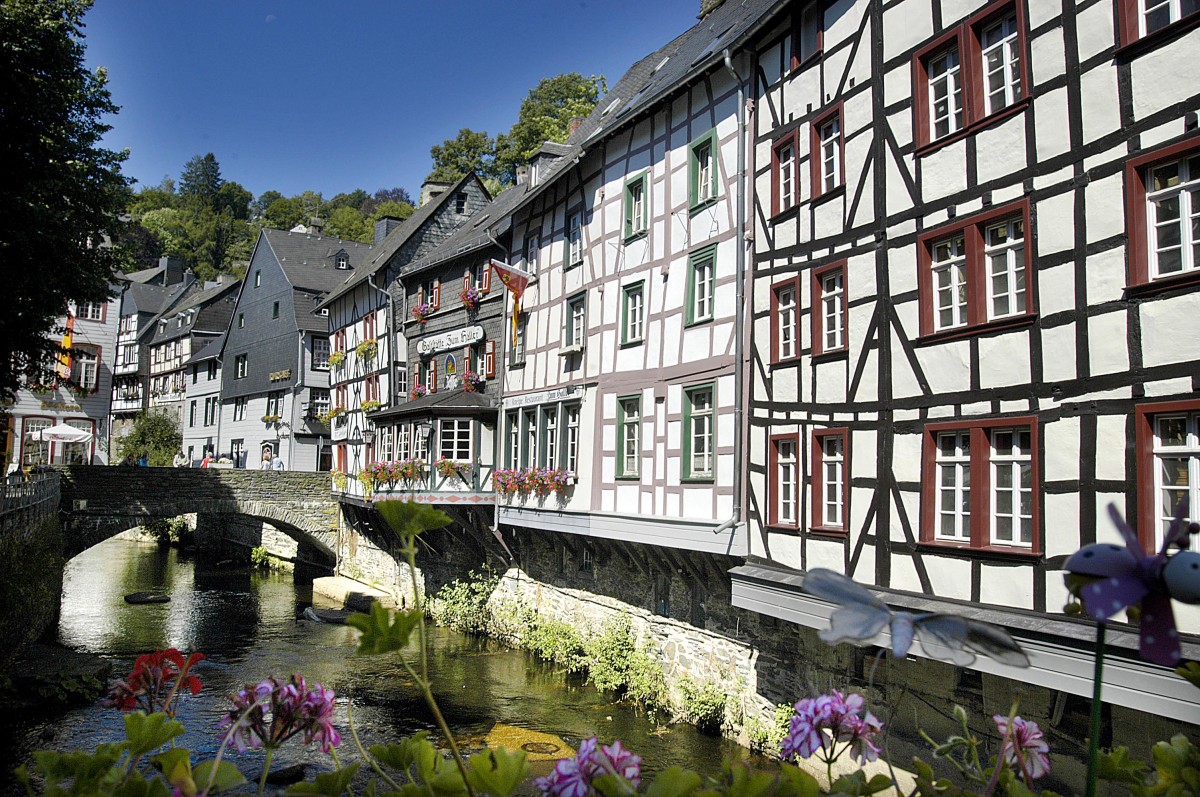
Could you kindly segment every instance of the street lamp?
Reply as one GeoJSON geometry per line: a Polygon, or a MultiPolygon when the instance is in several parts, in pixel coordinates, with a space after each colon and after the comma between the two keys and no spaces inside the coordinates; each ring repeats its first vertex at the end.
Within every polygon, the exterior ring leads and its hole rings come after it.
{"type": "Polygon", "coordinates": [[[376,437],[376,429],[369,426],[362,429],[361,434],[362,440],[368,445],[372,445],[376,437]]]}

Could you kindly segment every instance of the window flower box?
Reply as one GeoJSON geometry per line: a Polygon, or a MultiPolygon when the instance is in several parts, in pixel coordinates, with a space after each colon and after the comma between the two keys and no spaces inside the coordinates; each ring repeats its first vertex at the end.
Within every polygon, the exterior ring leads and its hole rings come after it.
{"type": "Polygon", "coordinates": [[[409,391],[409,397],[411,400],[415,400],[429,394],[428,393],[428,389],[422,384],[418,384],[409,391]]]}
{"type": "Polygon", "coordinates": [[[344,491],[348,482],[347,474],[338,470],[333,470],[331,473],[332,481],[334,488],[340,491],[344,491]]]}
{"type": "Polygon", "coordinates": [[[280,415],[266,414],[261,419],[263,423],[268,425],[280,423],[280,415]]]}
{"type": "Polygon", "coordinates": [[[340,367],[344,362],[347,353],[340,351],[331,352],[328,358],[328,363],[334,367],[340,367]]]}
{"type": "Polygon", "coordinates": [[[465,309],[471,312],[477,310],[483,297],[482,291],[473,285],[466,288],[460,292],[460,299],[465,309]]]}
{"type": "Polygon", "coordinates": [[[370,413],[380,409],[383,405],[381,401],[370,399],[361,403],[360,407],[363,412],[370,413]]]}
{"type": "Polygon", "coordinates": [[[470,483],[474,468],[472,463],[468,462],[460,462],[443,457],[433,464],[439,474],[445,479],[456,481],[463,485],[470,483]]]}
{"type": "Polygon", "coordinates": [[[316,419],[323,424],[330,424],[334,419],[344,415],[346,411],[345,408],[339,405],[331,408],[327,411],[316,416],[316,419]]]}
{"type": "Polygon", "coordinates": [[[425,302],[420,302],[413,307],[411,311],[412,317],[418,322],[424,324],[432,313],[434,309],[431,303],[425,302]]]}
{"type": "Polygon", "coordinates": [[[376,340],[372,338],[360,342],[355,348],[355,352],[358,357],[363,360],[370,360],[374,359],[378,352],[378,345],[376,340]]]}
{"type": "Polygon", "coordinates": [[[426,463],[421,458],[407,458],[396,463],[397,467],[396,472],[399,480],[411,483],[424,479],[426,471],[426,463]]]}
{"type": "Polygon", "coordinates": [[[484,377],[478,373],[470,370],[463,372],[462,381],[465,392],[477,392],[481,390],[486,381],[484,377]]]}

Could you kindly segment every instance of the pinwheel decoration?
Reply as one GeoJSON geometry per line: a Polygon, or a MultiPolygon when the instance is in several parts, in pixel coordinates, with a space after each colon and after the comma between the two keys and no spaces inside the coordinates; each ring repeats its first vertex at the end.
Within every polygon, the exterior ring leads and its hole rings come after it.
{"type": "Polygon", "coordinates": [[[802,590],[840,606],[832,614],[830,627],[819,632],[820,639],[832,645],[847,639],[856,644],[867,644],[886,628],[890,631],[892,651],[897,658],[906,657],[915,637],[919,638],[925,653],[936,658],[948,660],[959,666],[967,666],[975,660],[977,654],[984,654],[1002,663],[1018,667],[1029,667],[1028,657],[1007,632],[996,626],[956,615],[940,613],[915,613],[893,610],[871,592],[848,577],[827,569],[817,568],[807,572],[802,590]]]}
{"type": "Polygon", "coordinates": [[[1067,559],[1068,586],[1080,576],[1085,577],[1077,592],[1087,613],[1099,623],[1105,624],[1118,612],[1136,605],[1140,611],[1139,653],[1146,660],[1173,667],[1179,663],[1181,650],[1171,603],[1172,599],[1187,603],[1200,603],[1200,553],[1183,549],[1171,556],[1171,548],[1187,549],[1190,535],[1198,531],[1197,525],[1186,521],[1187,499],[1178,505],[1159,552],[1152,556],[1146,555],[1136,534],[1111,504],[1108,508],[1110,517],[1125,541],[1125,547],[1108,543],[1087,545],[1067,559]]]}

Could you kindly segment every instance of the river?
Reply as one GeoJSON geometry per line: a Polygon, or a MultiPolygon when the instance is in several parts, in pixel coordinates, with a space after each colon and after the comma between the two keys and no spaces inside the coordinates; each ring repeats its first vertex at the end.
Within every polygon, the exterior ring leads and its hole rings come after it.
{"type": "MultiPolygon", "coordinates": [[[[434,730],[431,716],[395,656],[356,657],[356,634],[351,628],[296,619],[311,602],[311,588],[293,584],[290,575],[243,571],[204,572],[191,559],[149,543],[114,538],[74,558],[66,569],[58,641],[66,647],[111,661],[116,674],[127,672],[137,654],[168,646],[207,656],[194,670],[205,686],[199,696],[184,698],[179,717],[188,729],[180,744],[210,759],[221,743],[215,727],[228,705],[227,696],[248,683],[297,673],[335,690],[343,742],[339,754],[343,764],[357,759],[346,721],[350,710],[363,745],[398,740],[420,729],[434,730]],[[128,605],[122,596],[135,591],[163,592],[172,598],[166,604],[128,605]]],[[[731,742],[699,733],[689,725],[658,727],[638,713],[518,650],[444,629],[432,629],[430,659],[436,695],[454,734],[469,748],[477,748],[497,724],[553,734],[574,748],[581,738],[617,739],[644,757],[644,775],[678,764],[714,775],[724,756],[742,757],[747,752],[731,742]]],[[[123,725],[119,712],[94,705],[72,709],[54,717],[9,717],[0,739],[3,793],[14,793],[10,770],[38,748],[81,749],[121,738],[123,725]]],[[[273,768],[304,762],[310,764],[309,774],[331,765],[329,757],[292,741],[275,754],[273,768]]],[[[261,753],[252,752],[232,758],[249,777],[261,771],[261,753]]]]}

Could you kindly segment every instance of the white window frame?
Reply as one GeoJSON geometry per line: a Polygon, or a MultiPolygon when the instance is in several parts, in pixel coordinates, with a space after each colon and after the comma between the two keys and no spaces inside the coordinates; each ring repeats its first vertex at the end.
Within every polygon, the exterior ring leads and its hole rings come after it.
{"type": "Polygon", "coordinates": [[[965,326],[968,322],[966,231],[961,230],[948,237],[934,242],[931,247],[931,267],[934,296],[933,318],[934,329],[938,331],[965,326]],[[942,323],[943,311],[950,311],[949,323],[942,323]],[[947,255],[939,260],[939,249],[947,255]]]}
{"type": "Polygon", "coordinates": [[[470,419],[456,418],[444,418],[439,420],[438,448],[439,456],[458,462],[472,462],[472,429],[473,423],[470,419]]]}
{"type": "Polygon", "coordinates": [[[1138,0],[1138,23],[1140,36],[1145,36],[1163,29],[1183,18],[1182,4],[1184,0],[1138,0]],[[1159,12],[1165,9],[1167,13],[1168,19],[1151,30],[1148,23],[1148,18],[1152,13],[1159,12]]]}
{"type": "Polygon", "coordinates": [[[845,336],[845,277],[844,268],[838,268],[820,275],[822,351],[832,351],[840,349],[846,345],[845,336]]]}
{"type": "Polygon", "coordinates": [[[991,114],[1010,106],[1022,98],[1018,20],[1013,12],[985,27],[980,33],[981,67],[986,114],[991,114]],[[989,42],[992,35],[997,38],[989,42]]]}
{"type": "Polygon", "coordinates": [[[641,427],[642,421],[641,398],[636,396],[627,396],[618,399],[621,411],[621,428],[619,432],[619,448],[618,455],[621,467],[619,473],[621,477],[635,478],[640,476],[641,452],[641,427]],[[631,414],[627,409],[632,406],[635,411],[631,414]]]}
{"type": "Polygon", "coordinates": [[[1031,431],[1029,427],[997,428],[989,430],[991,485],[989,501],[990,511],[989,523],[990,543],[997,545],[1032,548],[1034,535],[1032,510],[1033,502],[1031,431]],[[1010,538],[1005,538],[999,529],[1003,518],[1008,521],[1010,538]],[[1006,497],[1010,503],[1010,511],[1001,512],[1000,502],[1002,497],[1006,497]],[[1002,451],[997,443],[1007,435],[1012,439],[1002,451]],[[1029,540],[1022,539],[1026,522],[1028,526],[1029,540]],[[1028,512],[1023,511],[1024,497],[1028,498],[1028,512]],[[1008,484],[1002,487],[1001,480],[1006,473],[1008,484]],[[1023,435],[1025,446],[1021,445],[1023,435]]]}
{"type": "Polygon", "coordinates": [[[961,54],[957,45],[944,49],[927,61],[930,134],[930,140],[938,140],[958,132],[964,127],[963,89],[961,67],[961,54]],[[945,111],[939,114],[938,105],[943,99],[945,103],[945,111]],[[944,123],[945,131],[939,132],[939,123],[944,123]],[[939,97],[939,92],[944,92],[943,96],[939,97]]]}
{"type": "Polygon", "coordinates": [[[776,480],[776,513],[778,523],[785,525],[795,525],[798,521],[798,447],[796,439],[791,437],[775,440],[777,469],[776,480]]]}
{"type": "Polygon", "coordinates": [[[776,307],[779,332],[778,344],[779,348],[778,355],[780,359],[787,359],[795,357],[798,352],[798,291],[794,283],[776,289],[776,307]]]}
{"type": "Polygon", "coordinates": [[[540,255],[540,236],[537,234],[531,234],[526,237],[525,246],[525,260],[526,270],[531,277],[536,276],[539,267],[540,255]]]}
{"type": "Polygon", "coordinates": [[[971,540],[971,504],[970,500],[971,480],[970,429],[939,431],[935,437],[935,522],[934,535],[936,539],[969,544],[971,540]],[[949,442],[952,447],[951,454],[943,451],[943,441],[949,442]],[[947,518],[951,521],[949,532],[943,530],[947,518]],[[950,500],[947,508],[947,492],[950,500]]]}
{"type": "Polygon", "coordinates": [[[71,354],[72,360],[72,376],[79,387],[88,391],[94,391],[99,385],[99,361],[100,357],[98,348],[87,345],[77,345],[72,348],[71,354]]]}
{"type": "Polygon", "coordinates": [[[242,379],[248,376],[248,354],[240,354],[235,356],[235,379],[242,379]]]}
{"type": "Polygon", "coordinates": [[[331,351],[331,342],[329,338],[318,337],[314,337],[312,344],[312,368],[315,370],[329,370],[330,366],[329,362],[329,358],[331,351]]]}
{"type": "Polygon", "coordinates": [[[820,126],[819,135],[821,158],[821,171],[822,193],[830,191],[842,184],[841,165],[841,130],[840,115],[836,115],[820,126]]]}
{"type": "Polygon", "coordinates": [[[1193,233],[1193,225],[1200,224],[1200,155],[1192,154],[1177,160],[1151,166],[1147,176],[1147,228],[1149,232],[1149,273],[1152,280],[1196,271],[1200,266],[1200,241],[1193,233]],[[1165,273],[1160,271],[1160,253],[1175,249],[1179,251],[1179,268],[1165,273]],[[1162,170],[1173,166],[1177,167],[1177,182],[1154,190],[1155,175],[1162,170]],[[1157,208],[1173,201],[1176,205],[1177,212],[1173,219],[1168,218],[1166,223],[1159,223],[1156,212],[1157,208]],[[1160,230],[1178,230],[1179,239],[1177,244],[1164,247],[1160,245],[1160,230]]]}
{"type": "Polygon", "coordinates": [[[988,225],[984,229],[984,258],[987,265],[987,304],[989,320],[1026,314],[1028,303],[1028,277],[1026,273],[1024,220],[1021,215],[1011,219],[988,225]],[[1008,304],[1008,312],[1001,312],[997,305],[1001,300],[1008,304]],[[997,243],[992,243],[994,231],[1004,238],[997,243]]]}
{"type": "Polygon", "coordinates": [[[688,427],[685,431],[690,444],[690,460],[687,464],[687,477],[708,479],[713,477],[715,468],[715,388],[711,384],[686,390],[685,395],[688,406],[688,427]],[[698,406],[698,398],[707,396],[707,404],[698,406]]]}
{"type": "Polygon", "coordinates": [[[711,138],[698,144],[694,150],[696,162],[696,195],[697,203],[707,202],[715,196],[713,184],[713,171],[714,139],[711,138]]]}
{"type": "Polygon", "coordinates": [[[586,339],[586,293],[571,297],[567,300],[564,336],[564,346],[568,348],[575,348],[582,349],[586,339]]]}
{"type": "Polygon", "coordinates": [[[581,408],[579,404],[564,404],[565,428],[563,467],[573,474],[577,474],[580,432],[580,420],[581,408]]]}
{"type": "Polygon", "coordinates": [[[845,437],[841,434],[829,434],[819,437],[822,459],[822,525],[829,527],[843,527],[845,523],[845,499],[844,488],[845,466],[845,437]]]}
{"type": "Polygon", "coordinates": [[[583,263],[582,222],[583,214],[581,210],[568,214],[566,232],[568,257],[567,262],[568,267],[583,263]]]}
{"type": "Polygon", "coordinates": [[[796,147],[794,142],[790,141],[777,149],[777,155],[779,174],[779,187],[778,208],[781,212],[790,208],[795,204],[796,147]]]}
{"type": "Polygon", "coordinates": [[[1154,506],[1155,516],[1154,532],[1155,536],[1154,549],[1159,551],[1167,528],[1173,519],[1175,507],[1186,494],[1189,500],[1189,514],[1192,519],[1200,515],[1197,509],[1200,505],[1200,412],[1187,412],[1169,412],[1153,415],[1154,506]],[[1164,462],[1168,459],[1185,461],[1183,469],[1187,479],[1187,485],[1166,485],[1164,462]],[[1170,445],[1163,442],[1162,423],[1171,420],[1184,420],[1183,444],[1170,445]]]}
{"type": "Polygon", "coordinates": [[[623,316],[622,343],[629,343],[641,341],[644,336],[644,304],[645,282],[638,282],[624,286],[622,290],[623,306],[623,316]]]}

